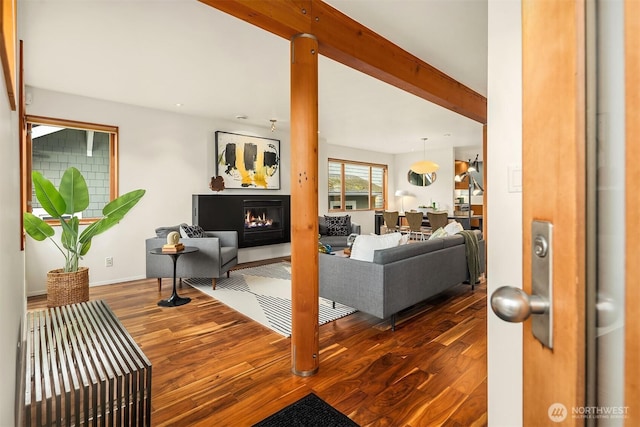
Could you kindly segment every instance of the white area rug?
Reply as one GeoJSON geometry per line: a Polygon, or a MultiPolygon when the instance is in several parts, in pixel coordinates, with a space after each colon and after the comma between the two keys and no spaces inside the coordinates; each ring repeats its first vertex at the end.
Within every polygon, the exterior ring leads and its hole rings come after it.
{"type": "MultiPolygon", "coordinates": [[[[291,264],[286,262],[276,263],[232,271],[229,278],[223,277],[217,280],[216,290],[212,289],[210,278],[195,278],[185,279],[184,282],[261,324],[287,337],[291,336],[291,264]]],[[[356,310],[338,303],[332,308],[333,302],[319,297],[319,325],[324,324],[355,312],[356,310]]]]}

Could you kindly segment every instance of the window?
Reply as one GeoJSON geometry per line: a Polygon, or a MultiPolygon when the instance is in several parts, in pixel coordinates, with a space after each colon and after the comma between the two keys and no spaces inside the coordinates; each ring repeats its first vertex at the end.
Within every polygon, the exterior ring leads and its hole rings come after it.
{"type": "Polygon", "coordinates": [[[82,223],[89,223],[93,219],[102,217],[102,206],[117,197],[117,145],[118,127],[109,126],[32,116],[26,116],[26,153],[23,167],[25,184],[24,209],[47,220],[47,213],[38,205],[31,180],[31,171],[38,170],[57,187],[64,171],[71,166],[76,167],[83,175],[89,188],[90,205],[83,213],[82,223]]]}
{"type": "Polygon", "coordinates": [[[329,159],[328,166],[328,210],[361,210],[384,209],[386,205],[387,181],[387,166],[385,165],[346,161],[335,159],[329,159]]]}

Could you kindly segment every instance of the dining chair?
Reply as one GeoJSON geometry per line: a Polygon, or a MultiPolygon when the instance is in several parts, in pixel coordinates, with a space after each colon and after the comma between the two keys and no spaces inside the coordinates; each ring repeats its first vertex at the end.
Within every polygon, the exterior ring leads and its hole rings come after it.
{"type": "Polygon", "coordinates": [[[433,232],[440,228],[444,228],[448,223],[448,212],[427,212],[427,217],[431,228],[433,232]]]}
{"type": "Polygon", "coordinates": [[[400,229],[398,224],[399,212],[397,211],[384,211],[383,213],[384,223],[387,229],[387,233],[392,232],[396,232],[400,229]]]}
{"type": "Polygon", "coordinates": [[[425,234],[422,229],[423,213],[419,212],[412,211],[410,212],[404,212],[408,223],[408,229],[409,239],[415,236],[415,240],[425,240],[425,234]]]}

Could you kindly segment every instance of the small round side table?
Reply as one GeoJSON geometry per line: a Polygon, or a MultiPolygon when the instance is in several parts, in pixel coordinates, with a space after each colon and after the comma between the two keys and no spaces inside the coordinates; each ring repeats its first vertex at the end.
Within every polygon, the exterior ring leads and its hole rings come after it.
{"type": "Polygon", "coordinates": [[[172,294],[169,299],[159,301],[157,306],[168,307],[180,306],[188,303],[192,300],[187,297],[180,297],[177,292],[176,287],[176,267],[178,258],[184,254],[196,253],[199,249],[195,247],[186,246],[183,250],[176,252],[167,252],[162,250],[162,248],[156,248],[151,250],[150,253],[156,255],[168,255],[172,257],[173,263],[173,289],[172,294]]]}

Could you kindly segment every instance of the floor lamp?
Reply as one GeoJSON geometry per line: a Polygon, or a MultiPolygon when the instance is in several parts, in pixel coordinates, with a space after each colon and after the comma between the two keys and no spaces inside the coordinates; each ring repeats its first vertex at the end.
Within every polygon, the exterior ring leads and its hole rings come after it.
{"type": "Polygon", "coordinates": [[[406,196],[410,196],[411,194],[406,190],[398,190],[395,192],[395,196],[397,197],[401,197],[401,212],[404,213],[404,197],[406,196]]]}
{"type": "Polygon", "coordinates": [[[460,175],[456,175],[454,179],[456,183],[457,182],[462,182],[466,179],[468,179],[468,214],[469,228],[471,228],[471,218],[473,213],[471,207],[471,195],[478,195],[485,190],[482,187],[477,181],[470,173],[477,171],[476,166],[478,162],[478,156],[476,156],[476,160],[472,163],[469,158],[468,169],[460,175]]]}

